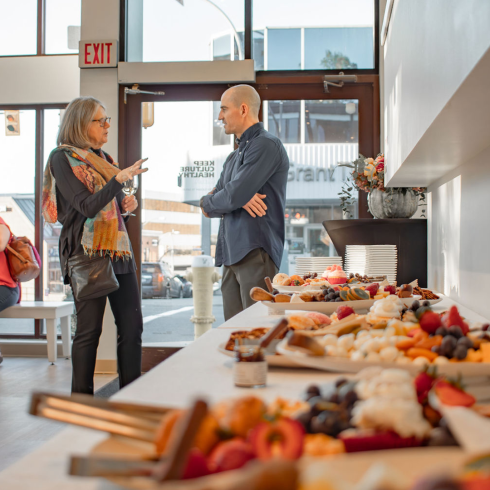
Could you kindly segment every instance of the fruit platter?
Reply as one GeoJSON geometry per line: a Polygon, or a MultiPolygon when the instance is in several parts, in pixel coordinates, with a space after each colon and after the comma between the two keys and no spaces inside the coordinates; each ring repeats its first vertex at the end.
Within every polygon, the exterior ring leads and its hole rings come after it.
{"type": "Polygon", "coordinates": [[[276,351],[292,360],[301,366],[336,372],[355,373],[368,366],[399,367],[415,373],[431,366],[437,366],[440,372],[447,375],[459,374],[466,376],[490,375],[490,336],[488,324],[471,326],[460,316],[457,306],[452,306],[447,312],[439,313],[434,311],[429,301],[420,302],[416,300],[407,308],[397,296],[391,295],[374,303],[367,315],[359,315],[348,306],[343,304],[334,315],[330,316],[331,326],[321,329],[322,334],[329,328],[336,327],[337,331],[333,331],[322,336],[300,331],[289,332],[277,346],[276,351]]]}
{"type": "MultiPolygon", "coordinates": [[[[78,395],[76,400],[53,394],[35,394],[33,414],[58,420],[61,407],[68,413],[84,412],[83,422],[71,418],[64,421],[111,433],[109,437],[96,445],[88,455],[71,456],[70,474],[85,477],[101,476],[129,489],[244,489],[267,490],[273,488],[292,490],[346,488],[339,477],[312,470],[312,464],[325,468],[331,460],[335,465],[355,474],[356,483],[363,479],[362,472],[374,462],[380,460],[400,473],[396,475],[397,486],[393,488],[411,490],[415,480],[430,470],[449,463],[463,481],[463,453],[449,419],[445,420],[443,407],[458,407],[473,412],[484,421],[489,421],[480,413],[489,407],[480,404],[455,381],[429,370],[414,376],[404,370],[370,367],[351,378],[341,377],[325,385],[309,385],[293,400],[278,398],[268,403],[255,396],[248,396],[222,401],[212,406],[200,399],[187,409],[172,409],[89,399],[78,395]],[[130,417],[134,428],[138,422],[147,429],[132,433],[125,423],[130,417]],[[121,422],[96,426],[96,422],[108,419],[121,422]],[[413,463],[407,467],[399,464],[403,461],[413,463]],[[124,427],[128,435],[121,435],[124,427]]],[[[389,473],[383,473],[384,488],[392,488],[386,484],[389,473]]]]}
{"type": "MultiPolygon", "coordinates": [[[[414,287],[409,284],[398,287],[388,284],[373,283],[365,286],[354,287],[346,284],[325,286],[321,286],[320,290],[310,291],[306,290],[299,293],[282,293],[275,289],[270,292],[258,287],[252,288],[250,295],[254,301],[260,301],[274,312],[284,312],[290,310],[316,311],[326,314],[331,314],[335,312],[339,304],[347,305],[357,311],[368,310],[376,300],[383,299],[391,295],[397,296],[408,307],[414,300],[423,299],[421,295],[414,294],[414,287]]],[[[441,298],[427,300],[431,305],[440,302],[441,298]]]]}
{"type": "Polygon", "coordinates": [[[389,284],[385,276],[375,277],[362,276],[352,273],[348,275],[343,271],[341,266],[337,265],[333,265],[326,268],[322,276],[315,272],[310,272],[303,275],[294,275],[290,276],[284,273],[279,273],[274,276],[272,283],[273,288],[280,292],[301,292],[307,290],[318,290],[324,287],[329,287],[342,284],[348,285],[352,287],[367,286],[376,282],[385,284],[389,284]]]}

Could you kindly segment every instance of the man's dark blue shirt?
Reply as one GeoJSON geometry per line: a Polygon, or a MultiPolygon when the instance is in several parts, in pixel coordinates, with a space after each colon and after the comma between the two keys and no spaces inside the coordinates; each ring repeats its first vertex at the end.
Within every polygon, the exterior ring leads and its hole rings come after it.
{"type": "Polygon", "coordinates": [[[201,208],[212,218],[221,218],[217,244],[215,262],[216,266],[236,264],[254,249],[263,248],[269,255],[279,269],[284,248],[285,230],[284,215],[289,164],[289,160],[282,142],[264,129],[262,123],[257,123],[247,129],[237,141],[238,149],[231,153],[225,162],[220,178],[213,193],[201,198],[201,208]],[[257,193],[266,195],[265,202],[267,209],[265,216],[253,218],[243,207],[257,193]]]}

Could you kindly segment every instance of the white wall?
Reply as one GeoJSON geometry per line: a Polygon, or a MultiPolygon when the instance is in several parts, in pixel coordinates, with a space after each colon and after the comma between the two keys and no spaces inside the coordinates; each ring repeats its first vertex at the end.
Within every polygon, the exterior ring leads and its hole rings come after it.
{"type": "MultiPolygon", "coordinates": [[[[109,153],[117,162],[118,154],[118,120],[119,90],[117,74],[117,68],[89,68],[80,70],[80,96],[92,96],[102,101],[106,107],[108,116],[112,117],[108,143],[104,146],[104,150],[109,153]]],[[[81,41],[112,39],[119,40],[119,0],[82,0],[81,41]]]]}
{"type": "Polygon", "coordinates": [[[488,24],[490,17],[490,2],[486,0],[396,0],[384,53],[384,82],[385,150],[389,164],[386,179],[388,183],[441,111],[490,46],[490,30],[488,24]]]}
{"type": "Polygon", "coordinates": [[[80,94],[80,71],[78,67],[78,55],[63,55],[61,56],[50,56],[10,57],[0,58],[0,104],[34,104],[67,103],[80,94]]]}
{"type": "Polygon", "coordinates": [[[465,306],[490,319],[490,305],[487,286],[490,282],[490,256],[488,252],[488,245],[490,241],[490,227],[488,223],[488,211],[490,207],[490,147],[471,160],[450,173],[430,187],[430,199],[428,228],[429,232],[429,286],[448,295],[465,306]]]}
{"type": "MultiPolygon", "coordinates": [[[[80,95],[85,96],[91,95],[99,99],[106,105],[107,113],[112,119],[108,142],[103,148],[117,161],[118,137],[118,99],[119,89],[117,79],[117,68],[104,68],[102,69],[80,69],[80,95]]],[[[119,0],[82,0],[81,40],[88,40],[119,39],[119,0]]],[[[103,324],[103,331],[100,341],[97,356],[96,372],[116,372],[116,330],[115,321],[108,301],[107,303],[103,324]]]]}

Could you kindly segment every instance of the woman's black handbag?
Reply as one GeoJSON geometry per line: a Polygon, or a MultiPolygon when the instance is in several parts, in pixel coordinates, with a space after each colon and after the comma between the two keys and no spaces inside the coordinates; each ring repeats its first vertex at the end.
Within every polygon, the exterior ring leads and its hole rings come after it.
{"type": "Polygon", "coordinates": [[[84,301],[108,295],[119,288],[119,284],[113,270],[110,258],[106,257],[96,256],[91,258],[87,255],[76,255],[68,259],[67,269],[74,297],[76,301],[84,301]]]}

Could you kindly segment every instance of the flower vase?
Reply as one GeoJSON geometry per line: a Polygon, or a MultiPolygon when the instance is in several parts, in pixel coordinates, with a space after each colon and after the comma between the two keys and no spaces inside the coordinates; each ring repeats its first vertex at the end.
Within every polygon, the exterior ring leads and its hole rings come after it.
{"type": "Polygon", "coordinates": [[[404,188],[387,188],[384,192],[377,189],[372,190],[368,196],[368,206],[369,210],[374,217],[379,219],[396,218],[411,218],[417,211],[419,201],[419,197],[412,189],[404,188]]]}

